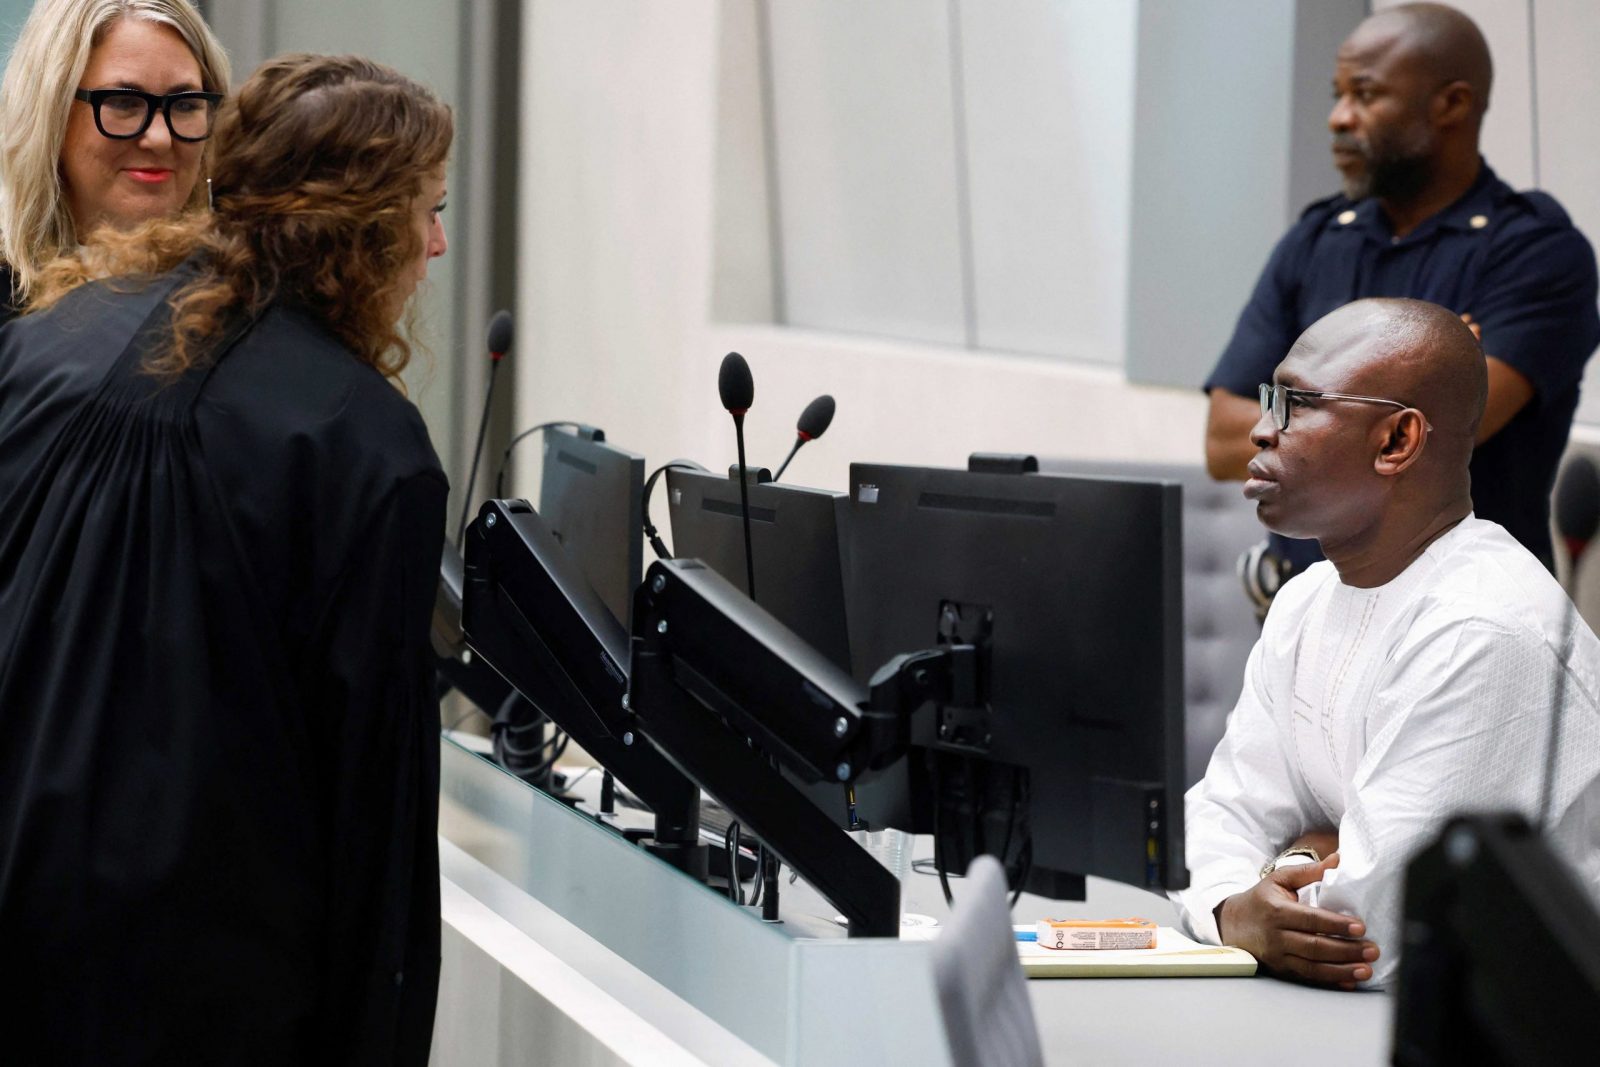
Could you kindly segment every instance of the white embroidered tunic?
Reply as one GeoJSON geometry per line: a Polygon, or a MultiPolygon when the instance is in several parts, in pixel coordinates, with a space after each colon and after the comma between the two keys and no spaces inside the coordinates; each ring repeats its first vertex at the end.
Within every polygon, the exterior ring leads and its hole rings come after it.
{"type": "Polygon", "coordinates": [[[1404,867],[1454,813],[1508,809],[1537,818],[1556,696],[1564,705],[1553,783],[1551,827],[1558,852],[1600,903],[1600,643],[1541,564],[1496,524],[1470,517],[1438,539],[1396,579],[1373,590],[1345,586],[1330,563],[1319,563],[1283,587],[1249,660],[1243,692],[1204,777],[1184,798],[1191,888],[1172,894],[1192,935],[1215,944],[1219,939],[1213,910],[1224,898],[1255,886],[1261,866],[1302,833],[1331,826],[1338,830],[1341,862],[1322,882],[1319,906],[1360,917],[1382,952],[1371,985],[1392,982],[1399,957],[1404,867]]]}

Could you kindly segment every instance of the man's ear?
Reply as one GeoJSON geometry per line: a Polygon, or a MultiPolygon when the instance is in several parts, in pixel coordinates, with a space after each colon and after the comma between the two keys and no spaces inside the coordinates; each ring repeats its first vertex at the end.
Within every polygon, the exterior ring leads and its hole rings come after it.
{"type": "Polygon", "coordinates": [[[1466,80],[1457,80],[1444,85],[1433,96],[1431,106],[1433,121],[1438,127],[1448,127],[1462,124],[1470,120],[1476,106],[1476,94],[1466,80]]]}
{"type": "Polygon", "coordinates": [[[1421,456],[1426,446],[1428,434],[1428,426],[1421,412],[1414,409],[1407,409],[1380,421],[1377,430],[1379,437],[1377,454],[1374,463],[1374,470],[1381,476],[1396,476],[1412,466],[1421,456]]]}

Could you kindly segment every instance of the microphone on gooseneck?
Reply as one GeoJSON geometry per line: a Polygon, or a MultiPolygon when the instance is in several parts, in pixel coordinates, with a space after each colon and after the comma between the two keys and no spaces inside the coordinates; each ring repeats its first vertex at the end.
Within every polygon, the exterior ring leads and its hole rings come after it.
{"type": "Polygon", "coordinates": [[[1556,527],[1568,550],[1574,576],[1579,562],[1600,527],[1600,469],[1585,456],[1574,456],[1565,466],[1556,485],[1554,503],[1556,527]]]}
{"type": "Polygon", "coordinates": [[[462,489],[463,505],[455,543],[458,552],[463,549],[465,532],[475,488],[476,479],[487,428],[498,368],[503,358],[511,349],[513,337],[513,320],[509,310],[500,310],[492,317],[487,330],[487,348],[491,361],[486,393],[468,478],[462,489]]]}
{"type": "Polygon", "coordinates": [[[797,422],[797,438],[788,455],[774,477],[775,482],[781,479],[785,470],[800,448],[805,444],[820,437],[830,425],[835,413],[835,402],[833,396],[824,394],[811,401],[802,412],[797,422]]]}
{"type": "Polygon", "coordinates": [[[744,357],[736,352],[730,352],[723,359],[719,370],[718,387],[722,405],[732,415],[735,426],[747,579],[747,594],[753,601],[755,594],[747,472],[743,427],[744,416],[752,405],[754,389],[751,371],[744,357]]]}
{"type": "MultiPolygon", "coordinates": [[[[755,591],[747,470],[743,430],[744,416],[753,403],[754,388],[752,376],[747,362],[738,352],[730,352],[724,358],[719,369],[718,386],[722,405],[732,415],[736,434],[741,510],[744,538],[747,581],[747,594],[754,601],[755,591]]],[[[779,922],[778,862],[769,849],[762,847],[758,867],[763,921],[779,922]]],[[[730,855],[730,878],[737,880],[737,854],[730,855]]]]}

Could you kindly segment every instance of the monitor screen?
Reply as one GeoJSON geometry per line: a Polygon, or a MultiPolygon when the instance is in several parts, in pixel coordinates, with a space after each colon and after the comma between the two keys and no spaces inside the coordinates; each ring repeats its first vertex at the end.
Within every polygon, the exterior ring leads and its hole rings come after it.
{"type": "MultiPolygon", "coordinates": [[[[847,599],[854,675],[864,680],[896,654],[952,643],[979,643],[975,683],[988,702],[976,710],[918,714],[912,725],[910,829],[921,833],[966,822],[945,867],[964,870],[968,851],[1020,852],[1013,834],[1018,811],[1025,811],[1030,885],[1049,893],[1050,876],[1099,875],[1155,889],[1185,886],[1183,823],[1182,583],[1179,485],[1159,482],[852,464],[847,599]]],[[[902,825],[905,816],[892,812],[879,820],[902,825]]]]}
{"type": "MultiPolygon", "coordinates": [[[[751,538],[757,594],[754,601],[841,669],[850,669],[840,545],[841,517],[849,502],[844,494],[788,485],[769,483],[750,486],[751,538]]],[[[673,551],[677,557],[698,559],[743,592],[746,586],[745,551],[739,485],[736,479],[712,473],[670,468],[667,477],[673,551]]]]}
{"type": "Polygon", "coordinates": [[[642,575],[642,520],[641,501],[645,469],[644,457],[591,437],[553,429],[545,434],[539,514],[558,542],[572,555],[601,599],[625,628],[628,624],[632,597],[642,575]]]}

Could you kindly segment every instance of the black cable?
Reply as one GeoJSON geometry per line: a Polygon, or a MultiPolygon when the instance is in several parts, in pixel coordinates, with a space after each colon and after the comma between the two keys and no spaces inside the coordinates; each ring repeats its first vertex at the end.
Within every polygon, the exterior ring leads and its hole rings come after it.
{"type": "Polygon", "coordinates": [[[655,484],[662,474],[671,469],[682,469],[706,472],[706,468],[692,460],[676,459],[663,464],[651,473],[644,483],[641,496],[641,508],[644,535],[659,559],[668,560],[674,558],[659,537],[659,530],[650,519],[649,504],[655,484]]]}
{"type": "Polygon", "coordinates": [[[559,739],[559,743],[551,753],[547,760],[541,763],[528,773],[528,777],[535,781],[543,778],[552,771],[559,760],[564,756],[570,741],[570,735],[556,729],[555,734],[559,739]]]}
{"type": "Polygon", "coordinates": [[[1033,860],[1033,848],[1031,834],[1024,839],[1019,858],[1020,867],[1018,880],[1010,901],[1010,907],[1014,909],[1026,886],[1027,880],[1031,872],[1033,860]]]}
{"type": "Polygon", "coordinates": [[[747,577],[747,595],[753,602],[756,598],[753,565],[752,540],[748,494],[748,481],[742,416],[736,416],[734,420],[736,432],[742,517],[747,577]]]}
{"type": "Polygon", "coordinates": [[[462,511],[455,543],[457,550],[460,551],[464,542],[464,534],[470,512],[470,506],[474,494],[478,469],[487,429],[495,382],[501,359],[497,356],[492,362],[478,434],[469,475],[463,489],[462,511]]]}
{"type": "Polygon", "coordinates": [[[497,709],[491,729],[491,749],[493,757],[498,764],[525,781],[538,785],[539,779],[549,771],[566,750],[568,737],[552,723],[551,736],[531,746],[522,746],[516,743],[516,738],[532,730],[540,729],[549,720],[535,704],[513,690],[497,709]],[[513,716],[523,704],[533,712],[532,719],[522,722],[513,722],[513,716]]]}
{"type": "MultiPolygon", "coordinates": [[[[1006,836],[1001,855],[1002,866],[1009,871],[1011,841],[1019,825],[1028,818],[1028,793],[1026,772],[1013,770],[1011,780],[1011,805],[1008,819],[1006,836]]],[[[1031,865],[1032,847],[1031,832],[1024,830],[1018,852],[1016,874],[1010,905],[1013,909],[1024,890],[1031,865]]]]}
{"type": "Polygon", "coordinates": [[[515,435],[507,445],[504,451],[495,476],[495,498],[504,499],[504,484],[505,474],[514,448],[527,437],[538,432],[559,427],[571,427],[582,430],[583,424],[569,420],[555,420],[534,426],[515,435]]]}
{"type": "Polygon", "coordinates": [[[542,726],[542,722],[515,727],[500,724],[496,730],[500,744],[500,750],[509,758],[500,760],[510,769],[512,760],[520,761],[534,758],[560,742],[564,736],[558,729],[552,731],[549,737],[530,747],[524,748],[517,747],[509,739],[512,735],[542,726]]]}
{"type": "Polygon", "coordinates": [[[752,890],[748,903],[751,907],[759,906],[763,899],[767,876],[767,864],[770,853],[763,844],[758,841],[755,847],[755,855],[757,872],[752,885],[752,890]]]}
{"type": "Polygon", "coordinates": [[[728,895],[731,900],[740,906],[744,905],[743,890],[738,877],[738,855],[740,844],[741,827],[737,821],[730,821],[724,836],[724,845],[728,860],[728,895]]]}
{"type": "Polygon", "coordinates": [[[934,799],[933,810],[934,865],[938,873],[941,887],[947,906],[953,906],[953,895],[950,888],[946,865],[943,858],[944,853],[941,823],[941,811],[944,799],[937,766],[939,758],[938,753],[929,753],[928,764],[931,791],[934,799]]]}

